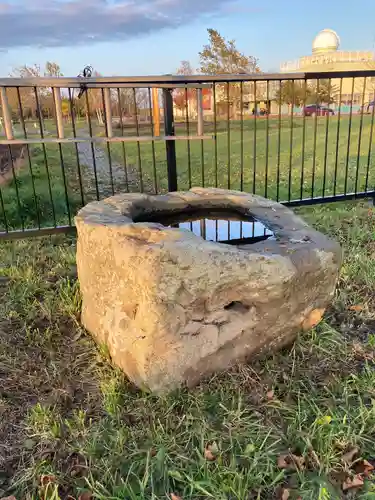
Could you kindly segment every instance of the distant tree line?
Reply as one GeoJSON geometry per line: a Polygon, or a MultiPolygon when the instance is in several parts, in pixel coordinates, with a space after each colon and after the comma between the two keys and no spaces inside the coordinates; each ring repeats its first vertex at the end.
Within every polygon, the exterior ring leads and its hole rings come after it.
{"type": "MultiPolygon", "coordinates": [[[[31,87],[7,88],[8,101],[15,121],[21,118],[21,112],[24,119],[53,118],[56,114],[53,92],[51,87],[31,87]]],[[[104,123],[104,108],[103,91],[99,88],[90,88],[82,97],[78,98],[79,89],[61,88],[62,105],[61,105],[63,117],[67,119],[76,118],[88,118],[88,115],[97,118],[99,122],[104,123]]],[[[145,89],[139,89],[124,88],[120,89],[111,89],[112,116],[127,116],[137,114],[150,107],[149,92],[145,89]]],[[[10,75],[12,78],[59,77],[64,76],[58,63],[47,61],[43,69],[38,65],[29,66],[25,65],[14,69],[10,75]]],[[[94,70],[93,77],[101,77],[100,73],[94,70]]]]}

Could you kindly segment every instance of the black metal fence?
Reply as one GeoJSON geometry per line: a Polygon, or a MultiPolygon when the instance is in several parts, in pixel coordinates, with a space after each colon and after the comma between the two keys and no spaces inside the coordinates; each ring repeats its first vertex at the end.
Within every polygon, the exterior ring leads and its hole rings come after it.
{"type": "Polygon", "coordinates": [[[155,193],[188,189],[193,186],[221,187],[256,193],[292,206],[375,196],[374,116],[375,102],[375,70],[343,72],[201,76],[175,76],[116,78],[74,78],[0,79],[1,114],[0,135],[0,238],[19,237],[67,231],[74,226],[73,218],[78,209],[87,202],[121,192],[141,192],[155,193]]]}

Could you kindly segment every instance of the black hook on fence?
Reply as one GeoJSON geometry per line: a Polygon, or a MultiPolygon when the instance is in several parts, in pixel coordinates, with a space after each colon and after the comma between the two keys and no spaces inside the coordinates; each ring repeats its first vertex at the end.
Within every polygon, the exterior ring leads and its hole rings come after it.
{"type": "MultiPolygon", "coordinates": [[[[82,73],[79,74],[78,77],[83,78],[91,78],[93,71],[93,70],[92,66],[88,65],[89,66],[85,66],[82,72],[82,73]]],[[[87,90],[87,85],[83,83],[80,86],[80,90],[78,96],[79,99],[87,90]]]]}

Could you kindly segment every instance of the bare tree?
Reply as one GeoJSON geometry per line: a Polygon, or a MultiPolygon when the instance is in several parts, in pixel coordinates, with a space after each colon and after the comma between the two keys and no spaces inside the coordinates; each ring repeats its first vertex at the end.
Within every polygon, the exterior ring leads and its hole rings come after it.
{"type": "Polygon", "coordinates": [[[61,77],[64,75],[61,71],[60,65],[58,63],[47,61],[45,65],[44,76],[51,77],[61,77]]]}
{"type": "MultiPolygon", "coordinates": [[[[175,106],[182,111],[185,109],[188,104],[188,102],[195,98],[196,98],[196,89],[192,88],[187,89],[181,88],[176,88],[173,93],[173,98],[175,106]]],[[[177,75],[190,75],[194,74],[194,70],[190,62],[186,60],[182,60],[180,66],[177,70],[177,75]]]]}
{"type": "MultiPolygon", "coordinates": [[[[37,78],[42,76],[55,77],[63,76],[59,64],[55,62],[47,61],[43,70],[40,65],[36,64],[30,66],[26,65],[20,66],[13,69],[10,76],[16,78],[37,78]]],[[[24,116],[32,115],[37,116],[38,112],[34,87],[20,87],[20,93],[21,103],[24,116]]],[[[43,116],[47,116],[49,117],[54,115],[54,104],[52,96],[51,88],[47,87],[43,88],[38,87],[38,92],[40,111],[43,116]]],[[[9,95],[12,109],[18,111],[19,103],[16,89],[12,89],[9,95]]]]}

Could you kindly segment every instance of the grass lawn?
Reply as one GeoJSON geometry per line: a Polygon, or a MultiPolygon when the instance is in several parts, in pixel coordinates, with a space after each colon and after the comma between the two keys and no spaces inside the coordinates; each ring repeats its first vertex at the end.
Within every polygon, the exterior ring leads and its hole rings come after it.
{"type": "Polygon", "coordinates": [[[346,256],[334,302],[317,329],[300,336],[294,345],[269,358],[238,367],[203,382],[196,389],[179,391],[160,399],[136,390],[110,362],[105,349],[97,346],[79,325],[80,298],[75,265],[75,239],[63,236],[1,243],[0,249],[0,486],[0,497],[13,494],[19,499],[88,499],[90,491],[96,499],[195,499],[257,499],[326,500],[346,498],[375,499],[375,477],[370,470],[375,458],[375,210],[363,202],[307,208],[301,213],[317,228],[337,238],[344,247],[346,256]],[[351,488],[361,477],[365,479],[361,487],[351,488]],[[350,487],[343,493],[342,485],[350,487]]]}
{"type": "MultiPolygon", "coordinates": [[[[337,116],[301,119],[301,117],[282,117],[280,124],[278,117],[248,119],[243,122],[222,120],[217,123],[217,141],[211,137],[215,126],[211,123],[205,123],[206,140],[176,141],[176,149],[179,190],[198,185],[225,187],[253,192],[275,199],[286,200],[374,190],[375,182],[374,129],[371,116],[353,115],[352,120],[346,115],[339,120],[337,116]]],[[[50,144],[46,146],[47,169],[42,145],[31,146],[31,167],[26,159],[24,167],[16,172],[17,181],[1,187],[1,194],[6,216],[5,220],[0,202],[0,231],[5,229],[6,221],[10,229],[21,229],[23,225],[27,227],[53,226],[55,216],[57,224],[66,225],[80,206],[96,196],[93,181],[93,166],[84,163],[77,167],[77,154],[73,144],[65,144],[61,147],[64,169],[61,168],[59,146],[50,144]],[[83,197],[80,192],[80,178],[83,186],[83,197]],[[33,200],[35,188],[37,203],[33,200]]],[[[165,192],[168,186],[165,142],[111,143],[110,148],[112,162],[120,165],[114,177],[114,192],[126,191],[126,170],[131,181],[130,190],[138,192],[141,188],[141,178],[144,190],[151,192],[165,192]]],[[[191,123],[189,131],[184,124],[176,125],[176,135],[195,134],[195,124],[191,123]]],[[[108,173],[105,182],[101,184],[100,196],[104,197],[112,193],[108,173]]],[[[77,133],[80,137],[87,135],[86,124],[81,122],[77,133]]],[[[140,135],[151,135],[150,127],[142,125],[140,135]]],[[[136,129],[128,127],[124,133],[129,136],[136,136],[136,129]]],[[[46,128],[49,134],[55,133],[51,121],[46,128]]],[[[104,133],[104,129],[95,125],[95,134],[104,133]]],[[[109,164],[106,155],[103,169],[109,172],[109,164]]],[[[66,136],[72,136],[71,126],[66,125],[66,136]]],[[[108,151],[104,144],[99,149],[105,156],[108,151]]]]}
{"type": "MultiPolygon", "coordinates": [[[[196,185],[215,186],[234,189],[241,189],[283,201],[295,199],[334,194],[334,183],[337,194],[375,189],[375,161],[369,150],[373,153],[373,139],[374,129],[371,125],[372,117],[367,115],[363,116],[361,131],[361,116],[354,115],[351,121],[348,116],[336,117],[317,117],[319,119],[294,117],[292,124],[290,117],[282,117],[281,122],[277,117],[250,119],[244,121],[242,128],[240,121],[220,121],[217,125],[217,144],[210,136],[215,129],[212,123],[205,124],[205,134],[211,138],[203,140],[176,141],[178,180],[178,189],[186,189],[196,185]],[[367,177],[367,165],[371,166],[367,177]]],[[[140,143],[140,156],[136,143],[125,143],[125,153],[127,164],[142,170],[143,175],[155,189],[155,178],[157,190],[167,190],[167,169],[164,143],[140,143]]],[[[122,144],[111,144],[112,155],[120,161],[125,157],[122,144]]],[[[176,135],[183,135],[188,132],[183,124],[176,126],[176,135]]],[[[192,136],[196,133],[195,125],[188,130],[192,136]]]]}

